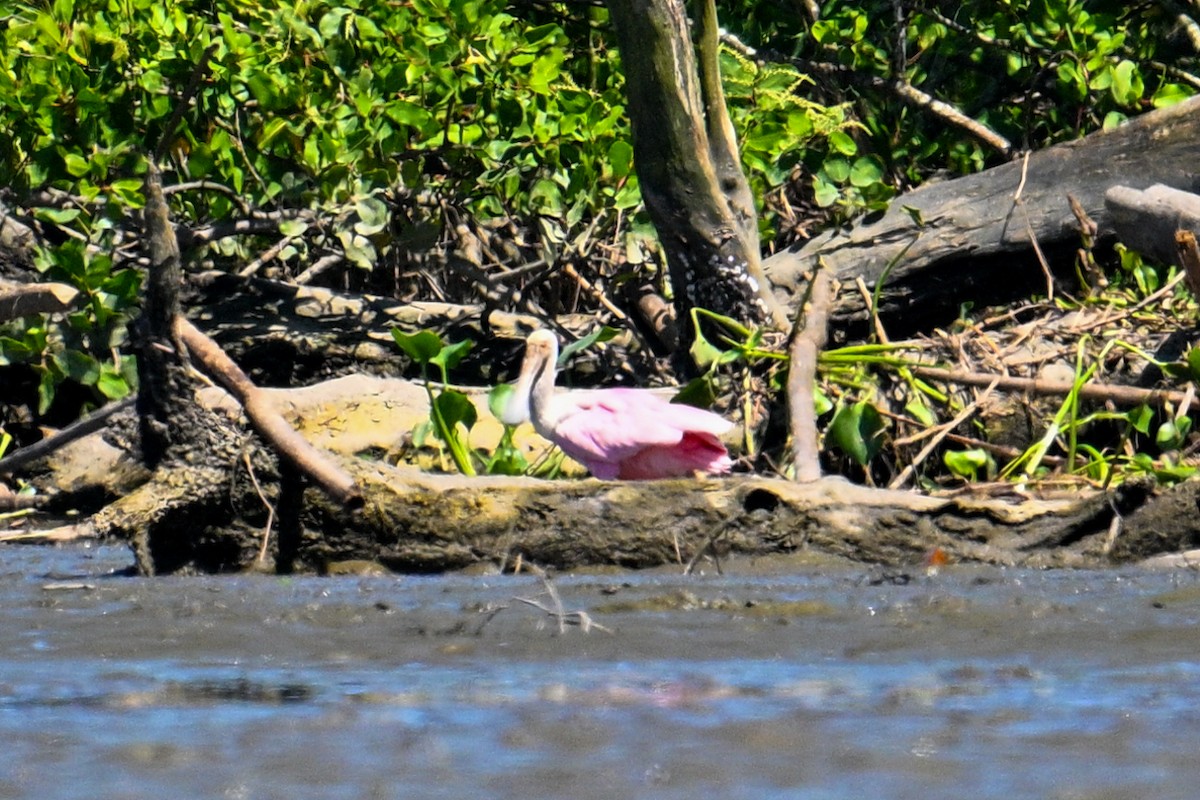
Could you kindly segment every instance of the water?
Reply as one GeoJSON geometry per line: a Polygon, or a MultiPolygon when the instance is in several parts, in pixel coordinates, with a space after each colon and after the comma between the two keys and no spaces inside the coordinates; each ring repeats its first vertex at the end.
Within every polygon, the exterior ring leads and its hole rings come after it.
{"type": "Polygon", "coordinates": [[[562,576],[554,580],[565,609],[582,611],[612,631],[567,629],[517,596],[554,606],[534,576],[279,578],[259,575],[144,580],[113,574],[131,563],[124,548],[8,547],[0,570],[0,725],[0,798],[784,798],[1194,798],[1200,779],[1200,581],[1193,572],[1025,572],[951,566],[935,577],[883,575],[864,568],[777,567],[734,561],[723,576],[656,573],[562,576]]]}

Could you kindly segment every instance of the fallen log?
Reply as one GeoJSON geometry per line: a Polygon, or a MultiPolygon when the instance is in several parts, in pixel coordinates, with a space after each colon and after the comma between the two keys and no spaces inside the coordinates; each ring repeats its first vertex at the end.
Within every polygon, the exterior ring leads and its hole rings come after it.
{"type": "Polygon", "coordinates": [[[1178,263],[1175,235],[1178,230],[1188,230],[1200,235],[1200,195],[1156,183],[1142,191],[1123,184],[1110,188],[1105,195],[1105,206],[1121,242],[1143,255],[1164,263],[1178,263]]]}
{"type": "MultiPolygon", "coordinates": [[[[1097,225],[1100,245],[1111,243],[1116,230],[1105,204],[1105,193],[1117,183],[1141,190],[1158,183],[1184,191],[1200,191],[1200,175],[1193,166],[1200,161],[1200,97],[1176,105],[1142,115],[1116,128],[1034,152],[1028,156],[976,174],[924,186],[895,198],[887,211],[829,231],[765,261],[764,270],[777,289],[792,299],[801,296],[805,276],[821,259],[846,286],[860,276],[872,287],[884,277],[878,312],[896,336],[952,320],[965,300],[1001,303],[1046,288],[1046,263],[1067,273],[1081,238],[1067,195],[1073,196],[1097,225]]],[[[860,293],[842,291],[830,322],[842,334],[864,330],[870,313],[860,293]]]]}
{"type": "MultiPolygon", "coordinates": [[[[521,478],[433,475],[358,459],[342,459],[342,465],[362,490],[366,505],[353,511],[310,488],[301,504],[303,531],[293,562],[297,568],[326,572],[341,562],[371,560],[399,572],[436,572],[484,566],[502,569],[520,561],[561,569],[603,565],[636,568],[685,565],[707,551],[716,557],[804,554],[891,566],[919,566],[935,550],[950,561],[1031,567],[1100,567],[1115,563],[1106,545],[1114,514],[1126,514],[1146,501],[1148,486],[1130,484],[1111,493],[1057,500],[945,498],[861,487],[835,477],[805,484],[760,477],[642,482],[554,481],[521,478]]],[[[141,531],[159,562],[154,571],[240,569],[255,563],[265,534],[259,527],[243,522],[210,527],[200,536],[179,537],[176,519],[162,518],[163,494],[210,482],[217,476],[159,475],[157,483],[112,504],[93,519],[97,535],[135,539],[141,531]]],[[[1161,553],[1141,545],[1158,543],[1151,537],[1140,544],[1131,538],[1123,542],[1122,561],[1161,553]]]]}
{"type": "Polygon", "coordinates": [[[75,288],[61,283],[18,283],[0,280],[0,322],[43,313],[55,313],[71,310],[75,305],[80,293],[75,288]]]}

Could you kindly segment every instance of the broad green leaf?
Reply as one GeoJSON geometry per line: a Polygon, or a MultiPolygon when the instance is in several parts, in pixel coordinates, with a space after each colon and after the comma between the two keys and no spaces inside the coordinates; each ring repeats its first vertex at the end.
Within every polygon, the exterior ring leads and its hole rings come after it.
{"type": "Polygon", "coordinates": [[[979,448],[960,451],[946,451],[943,455],[943,462],[952,473],[959,477],[969,481],[974,481],[982,477],[987,477],[995,468],[994,460],[988,452],[979,448]],[[979,474],[983,469],[983,476],[979,474]]]}
{"type": "Polygon", "coordinates": [[[473,345],[473,340],[467,339],[455,343],[444,345],[436,355],[428,362],[442,367],[444,371],[452,370],[457,366],[473,345]]]}
{"type": "Polygon", "coordinates": [[[857,154],[858,148],[853,138],[840,129],[832,132],[829,137],[829,143],[833,150],[846,156],[852,156],[857,154]]]}
{"type": "Polygon", "coordinates": [[[632,148],[626,141],[616,140],[609,146],[608,155],[608,161],[614,178],[618,180],[624,178],[630,174],[632,166],[633,152],[632,148]]]}
{"type": "Polygon", "coordinates": [[[431,331],[425,330],[412,334],[408,334],[397,328],[392,328],[391,332],[394,340],[401,350],[416,362],[420,364],[428,364],[436,357],[443,347],[440,337],[431,331]]]}
{"type": "Polygon", "coordinates": [[[598,328],[581,338],[564,346],[561,351],[556,365],[561,367],[568,363],[575,353],[591,347],[596,344],[609,341],[621,332],[617,329],[606,325],[598,328]]]}
{"type": "Polygon", "coordinates": [[[827,438],[844,453],[862,466],[866,466],[882,448],[882,437],[887,425],[876,408],[866,401],[860,401],[851,405],[845,405],[838,409],[827,430],[827,438]]]}
{"type": "Polygon", "coordinates": [[[477,421],[477,410],[469,398],[461,392],[451,389],[447,389],[438,394],[434,402],[446,425],[453,431],[459,423],[470,429],[477,421]]]}

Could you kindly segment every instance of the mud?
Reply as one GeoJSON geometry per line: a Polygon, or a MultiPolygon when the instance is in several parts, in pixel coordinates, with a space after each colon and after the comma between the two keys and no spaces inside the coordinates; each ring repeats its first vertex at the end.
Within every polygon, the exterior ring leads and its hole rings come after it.
{"type": "Polygon", "coordinates": [[[0,732],[8,754],[0,769],[0,798],[243,797],[249,798],[556,797],[1077,798],[1192,797],[1200,775],[1194,744],[1200,732],[1200,580],[1194,572],[1024,570],[949,565],[933,576],[919,569],[871,569],[836,561],[726,559],[686,578],[674,570],[561,574],[548,585],[533,575],[460,574],[433,578],[362,575],[287,578],[259,575],[147,579],[126,576],[131,559],[123,547],[6,547],[0,575],[0,732]],[[523,599],[553,611],[586,612],[587,633],[523,599]]]}

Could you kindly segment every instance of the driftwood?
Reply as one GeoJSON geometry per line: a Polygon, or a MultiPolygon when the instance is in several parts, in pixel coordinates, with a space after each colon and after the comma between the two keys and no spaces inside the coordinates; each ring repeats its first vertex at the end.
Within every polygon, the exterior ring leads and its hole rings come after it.
{"type": "Polygon", "coordinates": [[[1120,240],[1129,247],[1162,263],[1178,263],[1175,235],[1178,230],[1190,230],[1195,234],[1200,233],[1200,195],[1156,183],[1142,191],[1125,185],[1110,187],[1105,196],[1105,207],[1120,240]]]}
{"type": "MultiPolygon", "coordinates": [[[[602,564],[636,568],[686,564],[706,551],[716,555],[767,556],[797,553],[902,567],[919,565],[934,552],[951,561],[1034,567],[1097,567],[1172,551],[1196,539],[1195,525],[1166,537],[1157,524],[1121,527],[1119,518],[1144,506],[1149,488],[1131,483],[1110,494],[1063,500],[941,498],[861,487],[833,477],[803,484],[761,477],[643,482],[566,481],[428,474],[357,459],[343,459],[342,466],[362,489],[366,505],[354,511],[310,489],[293,510],[301,510],[303,533],[293,557],[297,566],[323,572],[341,562],[370,560],[401,572],[431,572],[485,566],[502,569],[520,561],[562,569],[602,564]]],[[[264,533],[243,523],[209,527],[204,536],[192,539],[186,557],[174,553],[174,569],[239,569],[255,563],[264,533]]],[[[120,517],[103,516],[107,534],[149,529],[151,552],[162,552],[170,534],[162,528],[158,504],[144,494],[140,504],[123,503],[120,517]]],[[[164,481],[164,487],[195,483],[189,479],[164,481]]]]}
{"type": "MultiPolygon", "coordinates": [[[[886,213],[868,216],[845,228],[829,231],[765,261],[764,270],[777,289],[794,298],[801,294],[805,276],[821,258],[846,285],[860,276],[871,286],[884,279],[878,312],[898,334],[952,320],[961,301],[985,299],[996,304],[1046,288],[1046,264],[1072,265],[1081,235],[1067,195],[1073,196],[1096,224],[1099,243],[1112,242],[1114,225],[1105,205],[1105,193],[1117,183],[1139,190],[1158,183],[1186,191],[1200,191],[1200,175],[1193,166],[1200,161],[1200,97],[1135,118],[1117,128],[1048,148],[977,174],[923,186],[894,199],[886,213]]],[[[867,305],[859,293],[843,292],[834,308],[833,328],[863,330],[868,316],[867,305]]]]}
{"type": "Polygon", "coordinates": [[[0,281],[0,322],[43,313],[59,313],[73,308],[80,293],[75,288],[59,283],[17,283],[6,281],[0,281]]]}

